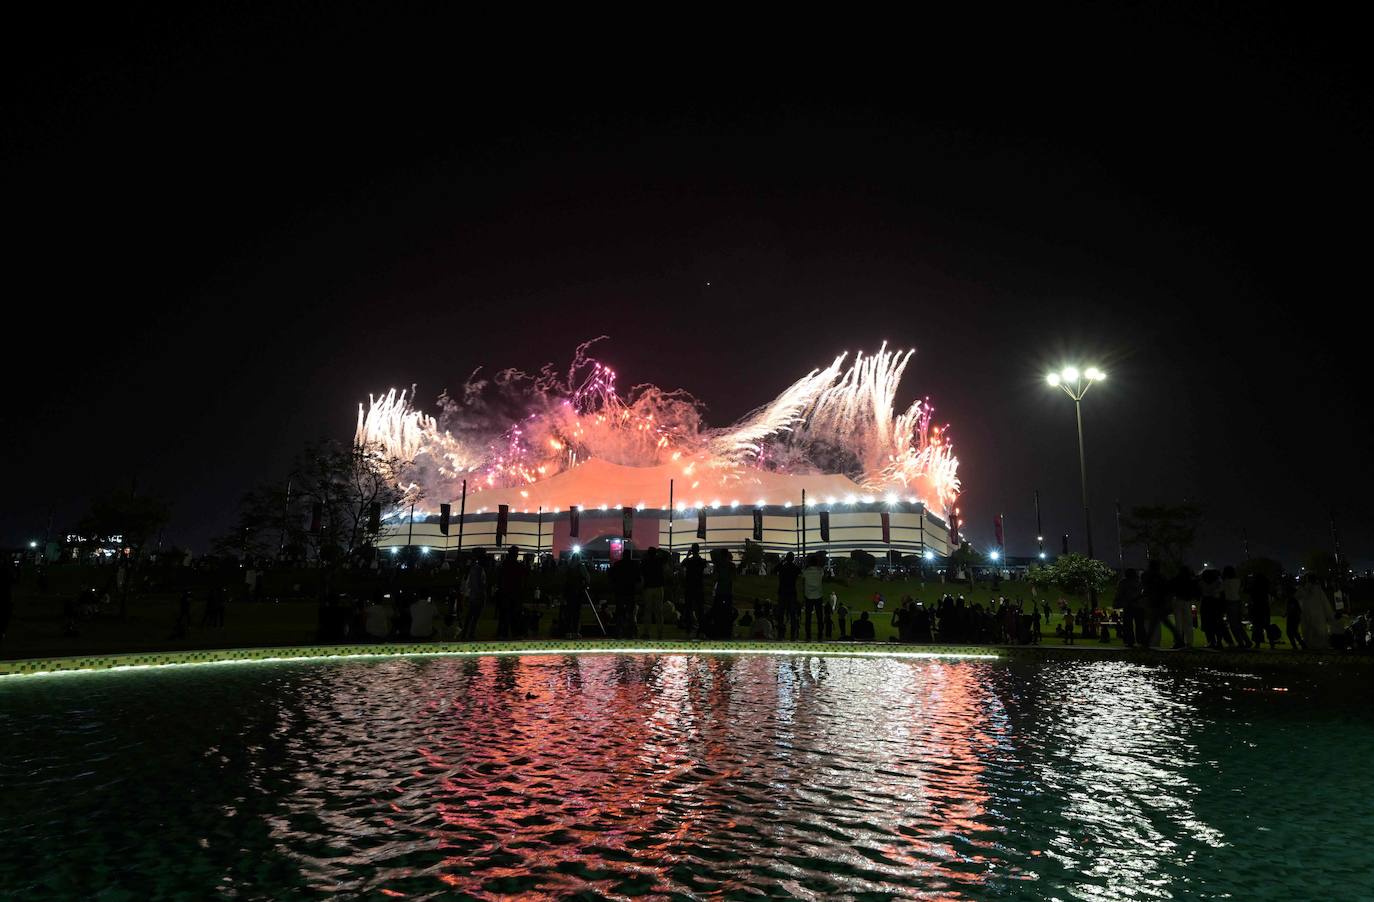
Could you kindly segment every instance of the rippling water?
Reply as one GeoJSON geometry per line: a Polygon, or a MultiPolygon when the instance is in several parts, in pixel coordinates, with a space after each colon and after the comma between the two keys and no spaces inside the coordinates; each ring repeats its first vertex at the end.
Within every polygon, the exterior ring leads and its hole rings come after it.
{"type": "Polygon", "coordinates": [[[235,665],[9,680],[0,689],[0,891],[12,897],[277,897],[304,892],[371,897],[470,895],[869,898],[1370,898],[1374,859],[1366,838],[1374,820],[1374,719],[1349,690],[1286,677],[1252,677],[1106,661],[1046,665],[815,656],[573,655],[535,657],[429,658],[235,665]]]}

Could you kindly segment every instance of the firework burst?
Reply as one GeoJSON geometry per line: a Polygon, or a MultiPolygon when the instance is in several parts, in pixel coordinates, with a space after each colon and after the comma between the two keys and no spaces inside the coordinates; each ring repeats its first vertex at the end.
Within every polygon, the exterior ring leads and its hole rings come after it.
{"type": "Polygon", "coordinates": [[[567,372],[559,373],[547,365],[534,375],[508,368],[487,379],[475,371],[464,385],[460,398],[440,395],[438,417],[417,409],[414,388],[371,397],[358,411],[356,440],[379,444],[406,463],[405,481],[419,485],[430,500],[454,498],[459,480],[467,479],[469,492],[534,484],[594,458],[633,467],[669,466],[694,489],[706,491],[746,481],[751,469],[790,473],[842,473],[873,493],[896,492],[942,510],[951,508],[959,492],[958,463],[944,427],[934,425],[932,404],[922,398],[898,414],[893,401],[914,351],[889,351],[885,343],[876,354],[839,355],[827,367],[810,371],[775,398],[726,428],[707,428],[701,419],[702,405],[690,394],[641,383],[621,394],[614,369],[588,355],[593,341],[578,346],[567,372]]]}

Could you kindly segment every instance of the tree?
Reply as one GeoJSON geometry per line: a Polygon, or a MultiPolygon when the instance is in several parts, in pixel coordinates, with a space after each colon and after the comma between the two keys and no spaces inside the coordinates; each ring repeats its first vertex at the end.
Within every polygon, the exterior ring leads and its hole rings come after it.
{"type": "Polygon", "coordinates": [[[870,576],[876,568],[876,559],[872,554],[860,549],[855,549],[850,552],[850,571],[855,577],[862,578],[870,576]]]}
{"type": "Polygon", "coordinates": [[[1116,575],[1114,570],[1104,563],[1079,554],[1070,553],[1059,557],[1050,564],[1032,567],[1028,575],[1031,582],[1039,589],[1058,588],[1073,595],[1087,595],[1090,588],[1100,593],[1110,587],[1116,575]]]}
{"type": "MultiPolygon", "coordinates": [[[[169,505],[162,499],[152,494],[138,494],[132,487],[128,490],[120,490],[93,500],[89,511],[79,524],[80,531],[94,544],[119,535],[121,547],[130,549],[134,561],[141,560],[145,545],[166,525],[170,518],[169,505]]],[[[133,580],[126,578],[123,591],[119,593],[120,618],[127,617],[128,592],[133,580]]]]}
{"type": "Polygon", "coordinates": [[[318,562],[337,563],[376,543],[389,530],[384,521],[376,531],[370,529],[370,510],[375,503],[384,511],[420,500],[421,494],[414,486],[404,488],[398,483],[403,461],[387,454],[380,445],[347,445],[330,441],[309,444],[297,457],[291,474],[289,505],[286,482],[267,483],[244,494],[240,501],[237,528],[216,541],[217,549],[230,554],[272,555],[283,543],[289,549],[313,548],[318,562]],[[306,526],[316,504],[320,511],[320,531],[313,535],[306,526]]]}
{"type": "Polygon", "coordinates": [[[1313,574],[1323,579],[1328,579],[1334,576],[1339,576],[1340,567],[1333,552],[1323,551],[1312,551],[1306,557],[1304,567],[1306,573],[1313,574]]]}
{"type": "Polygon", "coordinates": [[[122,490],[94,499],[88,512],[80,521],[79,528],[82,533],[93,540],[115,536],[121,536],[123,547],[131,549],[134,556],[139,558],[144,547],[170,520],[169,507],[163,499],[151,494],[138,494],[131,489],[122,490]]]}
{"type": "Polygon", "coordinates": [[[305,525],[299,491],[292,484],[288,492],[288,482],[275,482],[264,484],[245,493],[240,499],[237,524],[231,531],[215,540],[214,546],[216,553],[227,556],[270,557],[282,552],[286,557],[304,557],[306,545],[305,525]]]}
{"type": "Polygon", "coordinates": [[[967,542],[963,542],[948,557],[949,564],[954,568],[956,577],[958,572],[961,568],[967,572],[971,589],[975,584],[974,567],[983,562],[983,556],[967,542]]]}
{"type": "Polygon", "coordinates": [[[1123,544],[1129,547],[1142,547],[1148,559],[1158,557],[1175,568],[1184,563],[1186,554],[1195,542],[1197,526],[1201,517],[1200,506],[1185,501],[1178,505],[1134,506],[1127,517],[1123,518],[1123,544]]]}
{"type": "Polygon", "coordinates": [[[764,559],[763,545],[754,542],[750,539],[746,537],[741,562],[742,566],[748,570],[756,569],[758,565],[763,563],[764,559]]]}

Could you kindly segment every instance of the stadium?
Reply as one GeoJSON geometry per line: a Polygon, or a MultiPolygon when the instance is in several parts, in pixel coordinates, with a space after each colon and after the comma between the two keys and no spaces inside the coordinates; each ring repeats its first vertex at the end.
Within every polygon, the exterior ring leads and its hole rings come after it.
{"type": "Polygon", "coordinates": [[[490,379],[469,378],[458,401],[442,394],[438,418],[418,410],[405,392],[391,391],[359,407],[356,442],[398,462],[402,501],[390,510],[376,544],[383,549],[441,553],[516,545],[526,551],[558,555],[603,539],[681,551],[693,543],[740,552],[748,539],[772,553],[824,550],[841,555],[860,549],[880,558],[948,556],[961,484],[946,427],[934,426],[929,399],[919,399],[898,413],[892,402],[913,351],[856,354],[848,368],[842,353],[828,367],[812,370],[773,400],[728,427],[710,428],[701,423],[701,405],[690,395],[641,384],[622,397],[615,387],[615,371],[585,355],[590,343],[580,346],[566,376],[546,367],[533,376],[509,369],[490,379]]]}

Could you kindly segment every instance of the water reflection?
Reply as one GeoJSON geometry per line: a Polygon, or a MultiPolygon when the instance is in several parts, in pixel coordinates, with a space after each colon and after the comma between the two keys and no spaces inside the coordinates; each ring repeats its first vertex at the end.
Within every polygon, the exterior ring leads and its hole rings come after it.
{"type": "MultiPolygon", "coordinates": [[[[350,895],[746,895],[1016,898],[1247,898],[1302,886],[1303,873],[1265,872],[1268,886],[1254,887],[1250,848],[1285,849],[1277,838],[1256,840],[1245,792],[1260,787],[1269,805],[1289,804],[1265,774],[1282,773],[1285,746],[1261,743],[1253,725],[1289,698],[1232,691],[1213,676],[1108,661],[1029,669],[993,663],[818,657],[643,655],[419,659],[228,669],[177,682],[158,675],[118,694],[99,681],[24,703],[23,731],[1,706],[0,723],[21,740],[0,762],[7,785],[0,882],[36,896],[81,894],[83,873],[117,873],[119,890],[145,896],[218,889],[229,894],[279,896],[301,891],[350,895]]],[[[1349,822],[1359,817],[1344,794],[1326,805],[1349,822]]],[[[1341,858],[1326,858],[1321,873],[1344,874],[1341,858]]],[[[1368,737],[1374,733],[1361,721],[1341,728],[1368,737]]]]}

